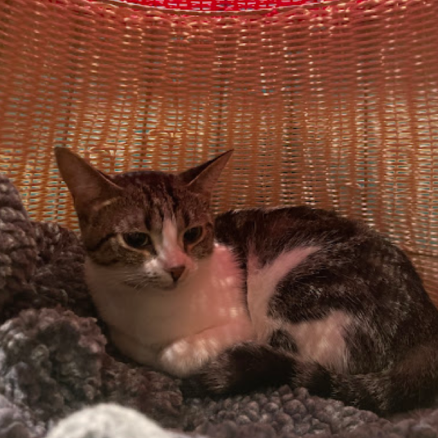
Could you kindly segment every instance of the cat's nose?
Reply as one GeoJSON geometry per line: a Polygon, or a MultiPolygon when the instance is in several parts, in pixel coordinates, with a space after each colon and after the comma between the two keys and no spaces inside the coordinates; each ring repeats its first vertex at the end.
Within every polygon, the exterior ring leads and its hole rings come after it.
{"type": "Polygon", "coordinates": [[[172,278],[174,282],[177,282],[184,272],[185,270],[185,266],[183,265],[178,265],[180,266],[175,266],[168,269],[168,271],[172,278]]]}

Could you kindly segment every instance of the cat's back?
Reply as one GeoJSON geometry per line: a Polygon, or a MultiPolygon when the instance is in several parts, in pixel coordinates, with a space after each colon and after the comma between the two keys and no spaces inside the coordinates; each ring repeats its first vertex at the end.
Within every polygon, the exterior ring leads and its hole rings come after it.
{"type": "MultiPolygon", "coordinates": [[[[317,271],[320,278],[328,278],[335,274],[339,277],[357,278],[366,283],[376,285],[381,283],[406,284],[406,286],[422,289],[421,280],[405,253],[384,236],[361,221],[345,218],[332,211],[312,208],[307,206],[294,207],[245,209],[229,211],[218,216],[215,224],[217,241],[232,247],[241,260],[245,261],[256,256],[260,266],[272,263],[281,255],[301,248],[312,248],[311,257],[304,265],[304,269],[299,270],[304,276],[306,271],[311,275],[317,271]]],[[[405,294],[398,288],[400,294],[405,294]]]]}
{"type": "Polygon", "coordinates": [[[317,245],[348,241],[354,237],[363,239],[367,237],[369,229],[361,223],[344,218],[329,210],[317,209],[306,206],[296,207],[266,208],[252,208],[228,211],[218,216],[215,223],[216,237],[219,242],[233,247],[242,256],[246,257],[249,251],[256,251],[259,255],[263,254],[267,262],[279,253],[295,247],[313,245],[317,245]]]}

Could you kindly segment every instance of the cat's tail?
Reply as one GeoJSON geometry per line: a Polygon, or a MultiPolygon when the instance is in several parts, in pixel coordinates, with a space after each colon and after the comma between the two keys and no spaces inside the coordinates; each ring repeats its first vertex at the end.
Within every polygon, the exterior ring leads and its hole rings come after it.
{"type": "Polygon", "coordinates": [[[245,344],[232,348],[208,364],[206,368],[190,382],[186,388],[201,387],[210,394],[221,394],[246,391],[268,385],[290,384],[294,387],[305,387],[314,395],[341,400],[346,404],[373,411],[383,415],[426,406],[432,403],[438,393],[438,340],[414,348],[400,361],[382,371],[364,374],[337,373],[319,364],[300,361],[288,354],[267,346],[245,344]]]}
{"type": "Polygon", "coordinates": [[[412,349],[405,357],[382,371],[364,374],[335,373],[318,364],[298,364],[296,376],[291,376],[293,385],[307,387],[311,393],[340,400],[347,404],[363,409],[371,410],[382,415],[428,406],[435,400],[438,394],[438,341],[433,341],[426,345],[422,345],[412,349]]]}

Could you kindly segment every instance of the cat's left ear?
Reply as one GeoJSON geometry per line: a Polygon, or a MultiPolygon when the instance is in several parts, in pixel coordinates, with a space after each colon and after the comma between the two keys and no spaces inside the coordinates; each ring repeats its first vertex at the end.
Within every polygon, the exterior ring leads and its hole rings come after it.
{"type": "Polygon", "coordinates": [[[179,174],[179,176],[191,191],[201,194],[209,198],[214,187],[221,173],[228,161],[233,151],[234,150],[229,150],[213,159],[193,168],[187,170],[179,174]]]}

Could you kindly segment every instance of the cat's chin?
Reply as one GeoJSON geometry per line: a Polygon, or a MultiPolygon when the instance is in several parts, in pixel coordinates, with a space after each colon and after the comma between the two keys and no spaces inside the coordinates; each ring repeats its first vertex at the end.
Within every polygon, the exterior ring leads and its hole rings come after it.
{"type": "Polygon", "coordinates": [[[146,292],[160,293],[161,292],[166,293],[174,291],[178,286],[181,282],[174,283],[174,282],[167,284],[154,284],[146,285],[128,281],[123,281],[123,285],[129,287],[129,288],[139,292],[143,291],[146,292]]]}
{"type": "Polygon", "coordinates": [[[172,284],[165,286],[161,286],[156,288],[158,292],[159,291],[168,292],[174,291],[178,287],[179,283],[172,283],[172,284]]]}

